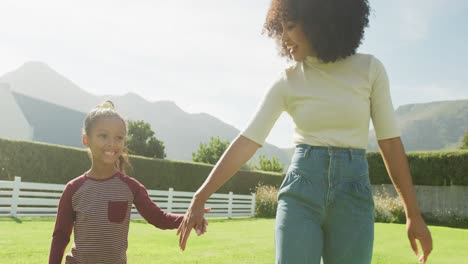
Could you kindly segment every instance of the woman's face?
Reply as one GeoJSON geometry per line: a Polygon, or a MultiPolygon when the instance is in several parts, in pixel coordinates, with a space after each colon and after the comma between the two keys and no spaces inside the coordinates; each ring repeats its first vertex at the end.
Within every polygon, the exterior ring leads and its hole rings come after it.
{"type": "Polygon", "coordinates": [[[283,33],[281,39],[282,45],[286,46],[286,47],[293,59],[298,62],[304,60],[308,56],[314,56],[315,54],[313,51],[310,41],[307,38],[302,28],[302,24],[297,21],[282,22],[283,33]]]}

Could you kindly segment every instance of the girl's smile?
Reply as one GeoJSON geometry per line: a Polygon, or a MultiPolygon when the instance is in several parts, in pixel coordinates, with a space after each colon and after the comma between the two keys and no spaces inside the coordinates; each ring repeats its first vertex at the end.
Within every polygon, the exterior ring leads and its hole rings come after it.
{"type": "Polygon", "coordinates": [[[90,149],[92,156],[93,164],[107,165],[114,166],[124,149],[126,133],[125,126],[121,119],[114,117],[102,117],[97,120],[91,129],[90,135],[84,135],[83,142],[90,149]]]}

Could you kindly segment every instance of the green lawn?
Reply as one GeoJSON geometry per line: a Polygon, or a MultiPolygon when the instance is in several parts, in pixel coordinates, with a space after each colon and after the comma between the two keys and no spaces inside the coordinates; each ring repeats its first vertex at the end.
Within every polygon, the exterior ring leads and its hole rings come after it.
{"type": "MultiPolygon", "coordinates": [[[[175,230],[161,231],[143,221],[133,221],[130,226],[128,257],[128,263],[191,263],[210,263],[214,264],[233,263],[274,263],[273,229],[275,220],[269,219],[245,219],[223,220],[210,220],[208,232],[205,236],[199,237],[192,235],[185,253],[178,250],[178,238],[175,234],[175,230]]],[[[48,254],[54,219],[50,218],[31,218],[16,220],[9,218],[0,218],[0,263],[21,264],[47,263],[48,254]]],[[[413,255],[406,238],[404,225],[377,223],[373,262],[381,264],[417,263],[417,258],[413,255]]],[[[434,250],[428,263],[467,263],[468,255],[468,230],[433,226],[429,227],[434,237],[434,250]]]]}

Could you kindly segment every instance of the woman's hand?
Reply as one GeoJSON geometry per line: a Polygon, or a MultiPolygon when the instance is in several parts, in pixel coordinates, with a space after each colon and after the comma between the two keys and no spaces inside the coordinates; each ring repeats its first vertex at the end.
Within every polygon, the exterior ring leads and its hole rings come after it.
{"type": "Polygon", "coordinates": [[[424,221],[420,215],[413,218],[407,218],[406,228],[409,241],[412,248],[417,257],[419,255],[416,240],[419,240],[423,253],[419,258],[419,262],[426,263],[428,257],[432,250],[432,239],[431,234],[424,221]]]}
{"type": "Polygon", "coordinates": [[[195,228],[198,234],[202,234],[207,231],[204,218],[204,213],[208,212],[211,209],[205,209],[204,206],[210,195],[214,193],[217,190],[230,178],[250,159],[261,145],[243,136],[238,136],[230,145],[212,170],[210,174],[202,185],[197,191],[191,203],[177,232],[179,236],[179,245],[182,250],[184,250],[192,228],[195,228]]]}
{"type": "Polygon", "coordinates": [[[208,224],[205,218],[204,219],[204,214],[209,212],[212,208],[204,208],[204,202],[198,200],[194,197],[178,229],[177,235],[180,235],[179,240],[179,247],[183,250],[185,250],[186,244],[191,232],[192,228],[194,228],[199,236],[205,233],[208,224]]]}

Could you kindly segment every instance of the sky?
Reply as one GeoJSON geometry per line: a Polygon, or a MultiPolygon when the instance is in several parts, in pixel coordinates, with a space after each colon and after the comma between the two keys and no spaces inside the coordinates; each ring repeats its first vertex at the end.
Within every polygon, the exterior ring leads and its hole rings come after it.
{"type": "MultiPolygon", "coordinates": [[[[266,91],[284,68],[288,66],[288,62],[278,56],[274,41],[260,33],[270,0],[242,0],[230,1],[208,0],[199,1],[187,0],[135,0],[131,1],[115,0],[1,0],[0,5],[0,75],[14,70],[28,61],[42,61],[86,91],[97,95],[135,93],[150,101],[171,100],[188,113],[208,113],[239,129],[246,126],[266,91]]],[[[383,62],[389,75],[394,108],[405,104],[447,100],[468,99],[468,0],[370,0],[372,12],[364,40],[358,52],[373,54],[383,62]]],[[[267,139],[269,143],[282,147],[292,147],[293,122],[285,112],[280,118],[267,139]]]]}

